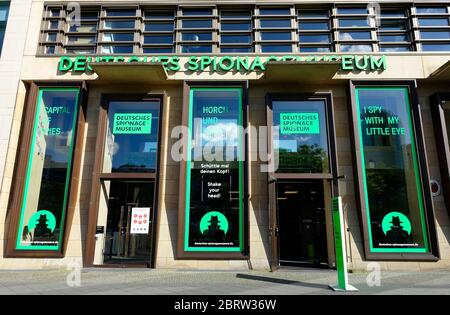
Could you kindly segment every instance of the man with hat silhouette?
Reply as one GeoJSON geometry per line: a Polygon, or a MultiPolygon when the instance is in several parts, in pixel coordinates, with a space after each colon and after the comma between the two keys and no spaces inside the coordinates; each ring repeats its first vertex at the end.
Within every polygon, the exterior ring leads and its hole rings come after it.
{"type": "Polygon", "coordinates": [[[408,236],[409,238],[408,232],[403,229],[402,222],[399,217],[400,216],[394,216],[393,215],[391,223],[390,221],[391,227],[391,229],[386,233],[387,239],[389,243],[396,243],[400,244],[407,243],[408,241],[408,236]]]}
{"type": "Polygon", "coordinates": [[[38,223],[35,228],[34,233],[33,241],[44,241],[49,240],[53,232],[49,229],[47,224],[48,220],[46,214],[41,214],[39,218],[38,223]]]}
{"type": "Polygon", "coordinates": [[[218,216],[211,216],[210,221],[207,222],[211,224],[209,225],[207,230],[205,230],[203,234],[208,241],[221,242],[225,241],[225,232],[221,229],[220,224],[220,220],[219,222],[218,216]]]}

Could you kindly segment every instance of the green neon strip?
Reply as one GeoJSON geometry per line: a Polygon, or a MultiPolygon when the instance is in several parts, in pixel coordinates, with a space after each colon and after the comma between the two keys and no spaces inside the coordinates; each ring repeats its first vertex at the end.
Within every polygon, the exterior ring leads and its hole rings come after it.
{"type": "Polygon", "coordinates": [[[239,252],[243,250],[244,246],[244,231],[243,208],[243,162],[241,158],[242,156],[242,134],[240,135],[239,140],[238,157],[240,160],[238,164],[239,166],[239,196],[240,200],[239,205],[239,238],[240,242],[239,247],[189,247],[189,229],[190,225],[189,223],[190,215],[190,195],[191,189],[190,185],[191,175],[191,153],[192,130],[193,108],[193,96],[195,91],[237,91],[239,96],[239,113],[238,120],[241,127],[242,125],[242,88],[212,88],[206,87],[204,88],[191,88],[189,98],[188,132],[187,155],[186,191],[185,222],[184,247],[184,251],[197,252],[239,252]]]}
{"type": "Polygon", "coordinates": [[[366,209],[366,215],[367,217],[370,251],[376,253],[424,253],[428,252],[429,245],[425,226],[425,221],[422,197],[422,191],[420,182],[420,178],[418,170],[417,153],[415,145],[415,140],[414,131],[412,128],[411,113],[411,109],[409,101],[408,90],[406,87],[371,87],[369,88],[356,88],[355,91],[357,114],[358,121],[357,128],[359,136],[360,146],[364,192],[364,197],[366,209]],[[412,147],[412,151],[417,193],[418,193],[419,209],[422,221],[421,223],[424,238],[425,248],[374,248],[373,245],[369,204],[368,201],[368,191],[366,179],[366,172],[364,148],[362,135],[361,122],[359,92],[365,90],[371,91],[374,90],[402,90],[404,91],[408,107],[408,113],[410,129],[410,138],[412,147]]]}
{"type": "Polygon", "coordinates": [[[60,249],[62,237],[64,232],[63,228],[64,226],[65,215],[68,195],[68,184],[70,180],[71,165],[73,152],[73,144],[76,126],[76,122],[78,106],[78,101],[79,89],[67,88],[44,88],[39,90],[39,92],[32,135],[32,142],[28,159],[28,163],[22,204],[21,215],[19,223],[19,227],[16,238],[16,250],[52,250],[56,251],[60,249]],[[40,110],[42,103],[42,96],[44,91],[60,91],[77,92],[76,97],[76,102],[74,108],[74,113],[71,143],[69,151],[68,169],[66,175],[65,191],[60,226],[60,233],[58,245],[54,246],[47,245],[35,246],[32,245],[24,246],[20,244],[22,234],[21,229],[23,225],[25,209],[29,188],[29,184],[32,166],[32,160],[36,139],[37,125],[38,127],[40,110]]]}

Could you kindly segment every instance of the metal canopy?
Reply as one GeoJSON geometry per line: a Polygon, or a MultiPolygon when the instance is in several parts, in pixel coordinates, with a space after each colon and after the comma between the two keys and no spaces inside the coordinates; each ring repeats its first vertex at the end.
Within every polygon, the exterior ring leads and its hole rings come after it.
{"type": "Polygon", "coordinates": [[[101,80],[103,82],[128,83],[135,83],[140,84],[160,82],[167,80],[167,73],[161,62],[122,62],[118,63],[100,62],[98,63],[91,63],[90,65],[98,76],[97,80],[101,80]]]}
{"type": "Polygon", "coordinates": [[[315,62],[301,61],[297,62],[287,61],[272,61],[268,63],[267,62],[265,74],[262,80],[272,80],[280,82],[329,82],[337,74],[342,64],[338,61],[329,61],[315,62]]]}

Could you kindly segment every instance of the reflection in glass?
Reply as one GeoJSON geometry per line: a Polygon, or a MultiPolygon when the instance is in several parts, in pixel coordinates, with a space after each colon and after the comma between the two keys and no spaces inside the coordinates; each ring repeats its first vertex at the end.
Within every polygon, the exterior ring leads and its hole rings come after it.
{"type": "Polygon", "coordinates": [[[411,122],[411,114],[409,100],[409,93],[406,87],[357,88],[356,93],[360,124],[359,129],[360,142],[362,146],[363,172],[363,178],[365,182],[366,203],[372,251],[385,252],[428,252],[427,229],[424,217],[423,201],[416,149],[411,122]]]}
{"type": "Polygon", "coordinates": [[[103,173],[126,172],[155,172],[157,159],[158,145],[159,107],[159,102],[155,101],[112,101],[109,103],[107,137],[105,147],[105,153],[103,165],[103,173]]]}
{"type": "Polygon", "coordinates": [[[70,178],[74,138],[76,124],[78,89],[41,89],[39,96],[34,124],[23,198],[22,211],[19,225],[16,249],[29,249],[56,250],[60,248],[62,239],[65,213],[67,207],[68,189],[70,178]]]}
{"type": "Polygon", "coordinates": [[[188,159],[191,166],[188,170],[186,183],[190,194],[187,200],[186,214],[187,218],[187,235],[184,246],[185,250],[200,251],[208,249],[212,251],[232,251],[237,252],[242,250],[243,224],[243,205],[241,201],[243,194],[242,129],[242,89],[238,88],[191,88],[190,119],[189,127],[191,131],[190,152],[188,159]]]}
{"type": "Polygon", "coordinates": [[[274,149],[279,155],[279,166],[277,172],[282,173],[326,173],[330,172],[329,161],[328,136],[325,102],[321,100],[301,101],[286,101],[273,101],[273,127],[279,127],[279,137],[273,140],[274,149]]]}

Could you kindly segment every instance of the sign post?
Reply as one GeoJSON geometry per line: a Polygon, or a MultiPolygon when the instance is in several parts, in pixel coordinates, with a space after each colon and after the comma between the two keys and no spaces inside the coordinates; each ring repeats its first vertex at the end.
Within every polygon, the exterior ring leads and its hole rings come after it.
{"type": "Polygon", "coordinates": [[[358,291],[355,287],[351,286],[348,282],[348,273],[346,255],[346,249],[345,236],[343,215],[342,202],[342,197],[338,196],[333,198],[332,203],[333,222],[334,228],[335,249],[336,255],[336,265],[338,276],[338,285],[330,285],[330,288],[334,291],[358,291]]]}

